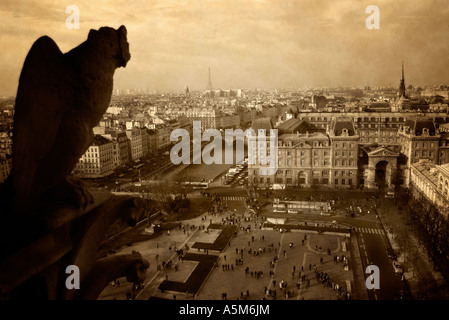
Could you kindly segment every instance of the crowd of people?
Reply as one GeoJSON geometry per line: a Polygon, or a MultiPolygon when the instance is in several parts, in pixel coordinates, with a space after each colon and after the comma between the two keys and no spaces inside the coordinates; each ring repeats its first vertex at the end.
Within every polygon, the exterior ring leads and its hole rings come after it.
{"type": "MultiPolygon", "coordinates": [[[[258,266],[251,268],[253,264],[248,265],[247,261],[253,261],[251,257],[260,257],[268,254],[274,256],[269,261],[269,270],[265,270],[267,276],[272,282],[269,287],[265,287],[264,294],[265,298],[279,299],[279,296],[288,299],[296,296],[299,298],[300,290],[304,290],[310,288],[311,284],[304,269],[308,266],[295,263],[294,258],[296,246],[293,242],[289,242],[282,247],[281,242],[275,244],[266,238],[268,234],[258,233],[254,233],[253,230],[257,230],[262,228],[264,220],[255,216],[249,217],[240,216],[230,212],[218,220],[216,217],[213,222],[211,215],[205,215],[201,217],[201,223],[199,226],[194,224],[180,224],[179,228],[183,233],[188,235],[199,228],[202,230],[207,228],[207,224],[220,221],[222,225],[237,225],[239,230],[249,234],[244,245],[235,246],[235,255],[231,254],[223,254],[218,262],[214,265],[215,269],[220,269],[224,272],[231,272],[243,266],[242,271],[244,271],[247,278],[258,280],[263,279],[264,275],[264,270],[258,266]],[[292,280],[289,285],[285,280],[285,266],[281,268],[284,279],[278,282],[275,280],[276,267],[279,263],[279,258],[283,261],[292,261],[292,280]]],[[[331,280],[327,273],[317,272],[316,265],[308,264],[309,274],[315,269],[317,280],[323,287],[328,286],[337,292],[337,296],[345,296],[345,298],[350,298],[350,294],[345,292],[336,282],[331,280]]],[[[322,252],[322,248],[318,245],[312,246],[307,242],[310,236],[304,234],[304,237],[299,238],[300,246],[315,247],[315,251],[319,256],[321,264],[323,264],[323,255],[326,251],[322,252]]],[[[334,263],[347,263],[347,259],[343,254],[342,256],[334,255],[334,263]]],[[[241,291],[240,296],[235,296],[232,298],[243,299],[249,299],[249,290],[241,291]]],[[[172,268],[172,263],[170,259],[167,263],[163,261],[158,270],[167,269],[172,268]]],[[[217,197],[216,204],[223,209],[223,202],[217,197]]],[[[228,293],[222,292],[222,299],[228,299],[228,293]]],[[[327,254],[331,256],[331,250],[327,247],[327,254]]],[[[210,212],[214,216],[221,211],[210,212]]],[[[172,251],[173,247],[169,246],[167,250],[172,251]]],[[[174,246],[175,253],[178,249],[174,246]]],[[[208,250],[204,249],[206,254],[208,250]]]]}
{"type": "Polygon", "coordinates": [[[345,290],[344,291],[342,286],[341,286],[336,282],[332,280],[328,274],[328,273],[320,271],[315,267],[314,270],[317,282],[321,284],[323,288],[324,287],[329,287],[333,289],[333,290],[337,292],[337,297],[339,298],[343,297],[347,300],[351,300],[351,293],[345,290]]]}

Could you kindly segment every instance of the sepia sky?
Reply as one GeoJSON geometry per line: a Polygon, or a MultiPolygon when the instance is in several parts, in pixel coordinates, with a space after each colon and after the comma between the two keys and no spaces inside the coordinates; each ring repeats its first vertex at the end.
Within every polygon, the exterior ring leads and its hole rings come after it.
{"type": "Polygon", "coordinates": [[[62,52],[66,52],[86,40],[89,30],[105,26],[117,28],[122,24],[127,27],[132,58],[125,69],[117,69],[115,76],[115,88],[138,88],[165,91],[179,91],[188,85],[191,90],[204,90],[207,84],[210,66],[214,88],[301,88],[305,86],[356,86],[371,85],[398,86],[401,73],[401,60],[405,63],[406,84],[418,86],[447,84],[449,64],[449,8],[447,0],[271,0],[61,0],[1,0],[0,5],[0,95],[15,95],[22,65],[28,51],[36,39],[46,34],[56,41],[62,52]],[[368,30],[364,24],[368,16],[364,9],[373,3],[380,8],[380,30],[368,30]],[[68,30],[65,23],[68,15],[65,8],[75,4],[80,10],[80,30],[68,30]]]}

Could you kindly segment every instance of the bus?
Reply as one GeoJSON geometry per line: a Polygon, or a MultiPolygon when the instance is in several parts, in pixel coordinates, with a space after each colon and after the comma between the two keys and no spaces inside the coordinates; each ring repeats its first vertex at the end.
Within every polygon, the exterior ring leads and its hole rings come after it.
{"type": "Polygon", "coordinates": [[[205,182],[190,182],[190,186],[194,188],[192,189],[208,189],[209,187],[209,183],[205,182]]]}
{"type": "Polygon", "coordinates": [[[137,164],[133,166],[134,169],[138,169],[144,166],[144,164],[140,163],[141,164],[137,164]]]}

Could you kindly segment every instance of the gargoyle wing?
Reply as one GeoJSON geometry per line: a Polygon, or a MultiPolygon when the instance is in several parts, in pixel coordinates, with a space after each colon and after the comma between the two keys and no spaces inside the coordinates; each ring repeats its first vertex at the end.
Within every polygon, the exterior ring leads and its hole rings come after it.
{"type": "Polygon", "coordinates": [[[45,36],[40,38],[34,43],[25,60],[20,77],[15,107],[13,138],[13,181],[16,197],[20,199],[27,199],[32,191],[33,180],[40,162],[44,160],[51,149],[63,116],[70,106],[70,101],[66,101],[69,96],[65,82],[68,70],[63,63],[63,54],[51,38],[45,36]]]}

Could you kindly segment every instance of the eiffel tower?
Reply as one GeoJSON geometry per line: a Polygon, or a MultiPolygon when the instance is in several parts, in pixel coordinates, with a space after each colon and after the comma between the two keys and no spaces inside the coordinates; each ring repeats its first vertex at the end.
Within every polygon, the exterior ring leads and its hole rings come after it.
{"type": "Polygon", "coordinates": [[[213,87],[211,79],[210,67],[209,70],[209,78],[207,88],[207,90],[213,90],[213,87]]]}

